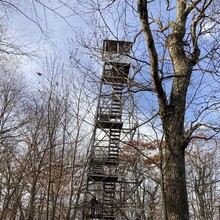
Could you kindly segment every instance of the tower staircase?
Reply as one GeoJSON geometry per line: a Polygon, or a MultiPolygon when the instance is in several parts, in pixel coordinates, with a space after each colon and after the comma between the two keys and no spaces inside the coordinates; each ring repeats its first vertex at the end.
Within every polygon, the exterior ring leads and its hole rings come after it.
{"type": "Polygon", "coordinates": [[[126,89],[128,85],[128,76],[130,67],[129,52],[131,46],[130,42],[106,40],[105,39],[103,47],[103,56],[102,58],[104,62],[100,88],[100,91],[95,122],[94,131],[91,147],[91,152],[87,177],[87,182],[84,203],[86,204],[83,210],[82,220],[98,219],[113,220],[119,220],[119,209],[121,205],[118,200],[119,196],[117,194],[120,189],[121,184],[125,185],[125,182],[121,183],[120,172],[120,152],[123,129],[124,111],[124,101],[126,94],[126,89]],[[89,212],[91,208],[90,199],[95,196],[97,198],[98,204],[93,213],[89,212]]]}

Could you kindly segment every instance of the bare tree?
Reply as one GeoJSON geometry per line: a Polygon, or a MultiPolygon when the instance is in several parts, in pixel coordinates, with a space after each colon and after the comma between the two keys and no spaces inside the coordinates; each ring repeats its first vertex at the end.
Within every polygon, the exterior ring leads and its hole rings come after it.
{"type": "MultiPolygon", "coordinates": [[[[219,133],[219,124],[216,120],[219,114],[219,101],[218,97],[219,77],[219,43],[218,39],[219,31],[219,18],[218,14],[219,4],[214,0],[204,0],[186,1],[182,0],[170,1],[153,1],[140,0],[136,1],[115,1],[98,3],[94,1],[87,2],[83,1],[79,4],[79,11],[92,15],[83,18],[90,25],[91,37],[87,37],[82,34],[77,38],[78,45],[84,48],[93,61],[97,61],[101,46],[100,40],[104,37],[121,40],[122,39],[130,40],[133,44],[133,74],[131,78],[135,92],[147,92],[146,96],[139,99],[141,103],[140,107],[147,117],[146,121],[150,118],[157,119],[158,136],[162,138],[165,143],[164,156],[162,185],[164,185],[163,195],[164,207],[164,219],[189,219],[189,214],[185,168],[185,151],[190,141],[198,134],[203,140],[219,133]],[[204,129],[209,130],[209,137],[201,135],[197,129],[204,129]],[[142,104],[146,100],[145,108],[142,104]],[[155,117],[149,115],[156,113],[155,117]],[[210,113],[214,117],[209,117],[210,113]]],[[[74,61],[82,68],[89,66],[75,56],[74,61]]]]}
{"type": "Polygon", "coordinates": [[[0,81],[0,157],[2,164],[0,173],[1,177],[1,213],[0,218],[3,219],[7,216],[11,216],[12,219],[15,218],[15,213],[19,206],[21,197],[21,190],[19,186],[24,174],[22,167],[26,165],[17,164],[16,162],[21,156],[20,152],[19,129],[24,125],[24,121],[20,119],[19,115],[20,111],[19,110],[24,100],[24,96],[25,86],[24,82],[20,76],[16,74],[16,67],[12,66],[10,62],[9,66],[6,62],[1,62],[0,81]],[[16,199],[16,202],[10,202],[16,199]]]}
{"type": "MultiPolygon", "coordinates": [[[[201,0],[187,1],[183,0],[149,1],[144,0],[108,1],[82,1],[75,6],[67,5],[71,11],[81,16],[88,28],[87,34],[77,31],[72,45],[73,51],[70,58],[74,67],[78,68],[88,78],[96,81],[100,79],[101,47],[103,38],[109,38],[119,40],[128,40],[132,42],[132,71],[130,79],[131,89],[138,99],[137,106],[142,118],[143,129],[154,124],[153,129],[161,143],[165,143],[165,147],[160,151],[163,162],[161,166],[161,179],[164,213],[164,220],[189,219],[189,210],[186,183],[185,160],[185,150],[193,138],[208,140],[219,133],[219,92],[219,21],[219,4],[217,0],[201,0]],[[205,134],[199,130],[205,130],[205,134]],[[83,50],[78,50],[79,46],[83,50]]],[[[56,216],[58,196],[61,188],[61,177],[64,172],[62,166],[56,166],[56,154],[61,155],[61,163],[64,163],[64,150],[58,153],[58,143],[61,125],[60,123],[62,108],[58,108],[61,102],[58,98],[60,94],[48,89],[47,94],[47,123],[44,128],[47,135],[43,146],[45,155],[50,164],[44,165],[44,173],[40,182],[42,186],[40,193],[42,199],[45,195],[47,199],[46,212],[43,207],[38,208],[46,215],[42,217],[56,216]],[[52,182],[57,167],[59,167],[59,181],[54,184],[52,182]]],[[[45,10],[52,11],[55,15],[58,11],[36,0],[31,6],[35,14],[33,22],[41,29],[42,25],[39,21],[36,5],[41,5],[45,10]]],[[[13,4],[8,1],[1,1],[1,7],[8,11],[8,9],[14,9],[23,15],[28,16],[21,9],[20,4],[13,4]]],[[[73,201],[70,195],[68,210],[68,217],[73,201]]],[[[71,196],[74,189],[72,180],[71,190],[71,196]]],[[[56,86],[56,81],[52,81],[52,87],[56,86]]],[[[76,205],[80,204],[78,194],[76,205]]],[[[82,125],[78,121],[76,126],[82,125]]],[[[74,143],[78,143],[78,137],[74,143]]],[[[73,158],[77,157],[74,152],[73,158]]],[[[148,130],[145,135],[149,135],[148,130]]],[[[75,168],[71,170],[75,173],[75,168]]]]}
{"type": "Polygon", "coordinates": [[[214,140],[209,141],[208,145],[201,140],[193,141],[193,142],[187,151],[187,156],[188,190],[191,192],[189,196],[189,201],[191,213],[192,218],[204,220],[205,219],[210,219],[210,220],[215,218],[214,213],[215,213],[214,206],[215,203],[218,199],[217,195],[217,191],[219,183],[218,172],[218,150],[217,145],[218,143],[214,140]]]}
{"type": "Polygon", "coordinates": [[[86,151],[86,143],[90,135],[91,124],[90,115],[93,115],[92,110],[93,106],[85,98],[85,94],[87,90],[84,80],[80,81],[76,78],[76,72],[74,76],[67,74],[71,72],[67,71],[57,60],[50,60],[42,75],[38,76],[42,85],[38,87],[38,91],[35,91],[34,96],[30,96],[23,108],[23,113],[26,123],[21,130],[24,146],[22,164],[27,163],[26,167],[24,171],[26,175],[21,185],[23,186],[22,194],[26,196],[21,198],[23,202],[21,208],[28,219],[51,219],[55,218],[62,219],[75,219],[78,213],[81,200],[81,191],[84,187],[83,182],[86,163],[85,157],[86,151]]]}

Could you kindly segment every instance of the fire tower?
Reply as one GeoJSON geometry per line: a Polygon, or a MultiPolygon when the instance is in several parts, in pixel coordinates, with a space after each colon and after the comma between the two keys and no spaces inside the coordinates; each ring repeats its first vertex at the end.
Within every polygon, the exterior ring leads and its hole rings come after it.
{"type": "Polygon", "coordinates": [[[130,172],[125,175],[122,171],[124,166],[120,159],[123,157],[123,151],[122,146],[126,145],[126,139],[132,132],[131,127],[129,127],[128,118],[124,110],[127,101],[128,91],[128,77],[130,66],[129,54],[131,47],[131,43],[122,41],[104,40],[102,59],[104,63],[100,87],[100,91],[95,121],[94,132],[92,137],[87,178],[86,188],[84,196],[84,205],[82,219],[84,220],[95,219],[116,220],[127,219],[132,220],[137,219],[137,210],[135,210],[135,191],[140,183],[139,178],[133,178],[130,172]],[[94,201],[92,202],[92,197],[94,201]]]}

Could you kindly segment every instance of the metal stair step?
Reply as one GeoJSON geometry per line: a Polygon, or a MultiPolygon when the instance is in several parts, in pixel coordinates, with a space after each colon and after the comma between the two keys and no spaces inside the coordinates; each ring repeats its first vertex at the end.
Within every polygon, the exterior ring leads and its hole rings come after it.
{"type": "Polygon", "coordinates": [[[121,116],[121,110],[119,109],[111,109],[110,115],[111,114],[120,114],[121,116]]]}
{"type": "Polygon", "coordinates": [[[119,105],[114,105],[116,106],[112,106],[111,110],[112,108],[112,110],[121,109],[121,106],[119,105]]]}
{"type": "Polygon", "coordinates": [[[109,149],[119,149],[119,143],[121,142],[110,142],[109,145],[109,149]]]}
{"type": "Polygon", "coordinates": [[[121,141],[120,140],[120,136],[118,135],[119,136],[114,135],[110,135],[110,139],[117,140],[121,141]]]}
{"type": "Polygon", "coordinates": [[[113,151],[111,150],[116,151],[117,150],[118,152],[119,148],[117,144],[117,147],[116,145],[112,146],[113,145],[109,146],[109,151],[113,151]]]}
{"type": "Polygon", "coordinates": [[[121,131],[122,130],[112,131],[111,129],[110,134],[115,135],[120,135],[121,131]]]}
{"type": "Polygon", "coordinates": [[[119,138],[110,138],[110,142],[113,143],[120,143],[120,142],[119,138]]]}
{"type": "Polygon", "coordinates": [[[112,154],[107,157],[110,159],[117,159],[119,157],[117,156],[119,155],[115,154],[116,155],[112,154]]]}
{"type": "Polygon", "coordinates": [[[110,144],[109,142],[109,147],[112,148],[118,148],[118,144],[113,142],[111,142],[110,144]]]}
{"type": "Polygon", "coordinates": [[[117,160],[118,159],[118,155],[110,155],[109,154],[108,159],[111,159],[114,160],[112,159],[117,160]]]}
{"type": "Polygon", "coordinates": [[[112,106],[120,106],[121,108],[121,102],[114,102],[113,101],[112,106]]]}
{"type": "Polygon", "coordinates": [[[120,137],[120,133],[122,133],[120,131],[116,132],[111,132],[110,130],[110,135],[112,136],[116,136],[120,137]]]}
{"type": "Polygon", "coordinates": [[[116,153],[118,152],[118,149],[110,149],[109,152],[116,153]]]}
{"type": "Polygon", "coordinates": [[[110,146],[112,146],[118,147],[118,145],[120,142],[121,141],[111,140],[110,141],[110,146]],[[113,144],[114,145],[112,145],[112,144],[113,144]]]}
{"type": "Polygon", "coordinates": [[[104,189],[104,192],[110,194],[110,192],[113,196],[115,188],[114,186],[114,188],[110,188],[104,189]]]}
{"type": "Polygon", "coordinates": [[[120,133],[122,133],[120,131],[116,132],[111,132],[110,130],[110,135],[112,136],[116,136],[120,137],[120,133]]]}
{"type": "Polygon", "coordinates": [[[109,192],[107,193],[104,191],[105,192],[104,199],[105,200],[109,200],[107,201],[111,200],[111,202],[114,197],[114,191],[109,192]]]}
{"type": "Polygon", "coordinates": [[[108,152],[110,153],[108,154],[113,154],[111,155],[116,154],[118,153],[118,150],[112,150],[108,152]]]}
{"type": "Polygon", "coordinates": [[[111,202],[114,197],[114,194],[111,190],[111,193],[108,193],[104,192],[106,193],[105,197],[105,201],[106,200],[110,201],[111,199],[111,202]]]}
{"type": "Polygon", "coordinates": [[[109,152],[109,157],[112,157],[110,156],[114,157],[118,157],[118,151],[113,151],[109,152]]]}
{"type": "Polygon", "coordinates": [[[109,153],[108,157],[110,157],[113,158],[111,157],[117,158],[118,157],[118,153],[116,152],[114,153],[109,153]]]}
{"type": "Polygon", "coordinates": [[[109,152],[109,157],[118,157],[118,152],[109,152]]]}

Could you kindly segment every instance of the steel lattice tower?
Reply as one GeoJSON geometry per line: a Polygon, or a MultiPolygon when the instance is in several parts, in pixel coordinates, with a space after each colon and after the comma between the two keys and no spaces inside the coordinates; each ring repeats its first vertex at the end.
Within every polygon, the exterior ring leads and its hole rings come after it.
{"type": "Polygon", "coordinates": [[[125,112],[125,107],[128,99],[128,78],[130,67],[129,53],[131,48],[131,42],[119,41],[105,40],[103,46],[103,52],[102,59],[104,63],[103,66],[103,71],[101,80],[100,91],[95,122],[94,131],[91,143],[91,152],[89,160],[86,188],[84,196],[84,204],[82,218],[83,220],[96,219],[116,220],[123,219],[137,219],[138,211],[136,210],[135,192],[140,184],[141,182],[140,178],[132,176],[132,172],[127,172],[125,177],[122,171],[124,168],[120,160],[123,156],[123,150],[121,146],[125,145],[125,141],[131,141],[128,140],[133,132],[129,124],[129,117],[132,116],[125,112]],[[98,202],[94,209],[91,204],[91,199],[95,196],[98,202]]]}

